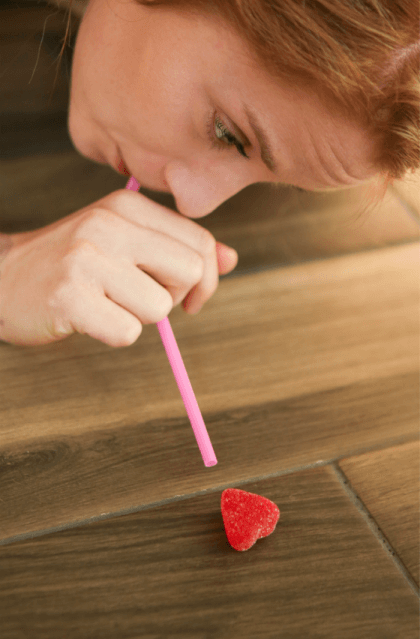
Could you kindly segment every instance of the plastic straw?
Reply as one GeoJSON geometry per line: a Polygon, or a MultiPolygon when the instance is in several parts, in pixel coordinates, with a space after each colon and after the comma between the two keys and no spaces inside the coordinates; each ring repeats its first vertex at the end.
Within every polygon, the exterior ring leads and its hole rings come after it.
{"type": "MultiPolygon", "coordinates": [[[[156,324],[158,329],[170,364],[182,398],[199,448],[206,468],[216,465],[217,461],[206,427],[193,390],[180,352],[168,318],[168,316],[156,324]]],[[[140,185],[132,175],[129,179],[125,188],[129,190],[138,191],[140,185]]]]}

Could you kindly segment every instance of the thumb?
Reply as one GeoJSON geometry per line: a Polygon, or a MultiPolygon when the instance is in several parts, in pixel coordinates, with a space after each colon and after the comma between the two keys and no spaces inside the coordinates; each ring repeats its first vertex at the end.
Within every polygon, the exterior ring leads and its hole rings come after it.
{"type": "Polygon", "coordinates": [[[216,250],[219,270],[219,274],[223,275],[228,273],[232,271],[236,266],[238,262],[238,255],[236,251],[232,248],[226,245],[216,241],[216,250]]]}

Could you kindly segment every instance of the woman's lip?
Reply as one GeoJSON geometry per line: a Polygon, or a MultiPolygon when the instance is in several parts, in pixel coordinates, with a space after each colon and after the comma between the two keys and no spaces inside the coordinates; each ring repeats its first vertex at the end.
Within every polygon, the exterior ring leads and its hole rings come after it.
{"type": "Polygon", "coordinates": [[[118,150],[117,154],[114,167],[121,174],[126,176],[130,176],[131,174],[125,163],[124,159],[123,159],[121,154],[118,150]]]}
{"type": "Polygon", "coordinates": [[[123,159],[121,159],[118,165],[118,169],[119,173],[126,176],[130,176],[131,174],[125,164],[123,159]]]}

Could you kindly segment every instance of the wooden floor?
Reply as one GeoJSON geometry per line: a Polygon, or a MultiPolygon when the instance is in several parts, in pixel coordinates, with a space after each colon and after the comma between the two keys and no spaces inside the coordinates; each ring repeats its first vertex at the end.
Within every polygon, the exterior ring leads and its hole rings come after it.
{"type": "MultiPolygon", "coordinates": [[[[366,187],[325,194],[303,194],[291,188],[250,187],[198,222],[239,252],[239,265],[231,276],[222,278],[217,292],[197,316],[188,316],[177,306],[169,317],[219,462],[215,467],[205,468],[156,327],[148,324],[133,347],[114,349],[80,334],[56,344],[33,348],[0,343],[0,635],[2,639],[144,638],[150,639],[418,639],[419,533],[419,176],[391,187],[380,207],[364,213],[366,187]],[[226,538],[220,507],[221,492],[228,487],[238,487],[274,500],[282,514],[274,533],[245,552],[233,551],[226,538]]],[[[126,185],[124,178],[79,156],[69,142],[67,127],[69,46],[52,100],[51,93],[66,15],[40,3],[19,1],[0,5],[1,148],[0,171],[0,233],[40,228],[126,185]]],[[[171,207],[174,202],[166,196],[153,196],[171,207]]]]}

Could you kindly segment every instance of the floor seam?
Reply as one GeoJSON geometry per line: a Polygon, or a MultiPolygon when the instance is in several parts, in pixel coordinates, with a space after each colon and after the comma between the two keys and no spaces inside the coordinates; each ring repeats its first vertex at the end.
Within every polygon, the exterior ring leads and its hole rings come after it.
{"type": "Polygon", "coordinates": [[[397,552],[388,539],[386,535],[376,521],[374,517],[355,490],[352,486],[350,479],[339,466],[338,461],[334,461],[331,465],[336,474],[338,480],[350,500],[360,513],[373,534],[378,540],[386,553],[391,559],[395,566],[403,576],[405,580],[414,593],[419,597],[419,588],[408,569],[400,558],[397,552]]]}
{"type": "Polygon", "coordinates": [[[337,259],[357,256],[363,254],[372,253],[376,251],[386,250],[420,243],[420,238],[409,237],[404,239],[399,239],[395,241],[391,241],[380,246],[376,245],[347,250],[344,252],[320,256],[315,256],[304,259],[300,259],[297,263],[288,261],[255,266],[245,268],[235,269],[229,273],[220,276],[220,281],[231,279],[240,278],[244,276],[259,274],[282,269],[281,270],[333,260],[337,259]]]}
{"type": "MultiPolygon", "coordinates": [[[[378,452],[394,446],[398,446],[419,441],[417,437],[408,436],[397,440],[393,440],[374,447],[367,447],[345,452],[341,455],[327,460],[322,460],[266,474],[253,476],[248,478],[215,486],[198,491],[175,496],[153,502],[106,513],[81,520],[75,521],[45,529],[27,532],[0,539],[0,547],[48,535],[105,521],[111,519],[140,512],[144,510],[149,510],[181,501],[217,492],[221,492],[227,488],[244,486],[269,479],[282,477],[309,470],[331,466],[338,472],[343,472],[338,467],[338,462],[342,459],[358,456],[370,452],[378,452]]],[[[352,501],[357,500],[357,496],[351,491],[354,497],[352,501]]],[[[340,483],[344,483],[340,477],[340,483]]],[[[350,481],[345,477],[346,482],[350,481]]]]}

